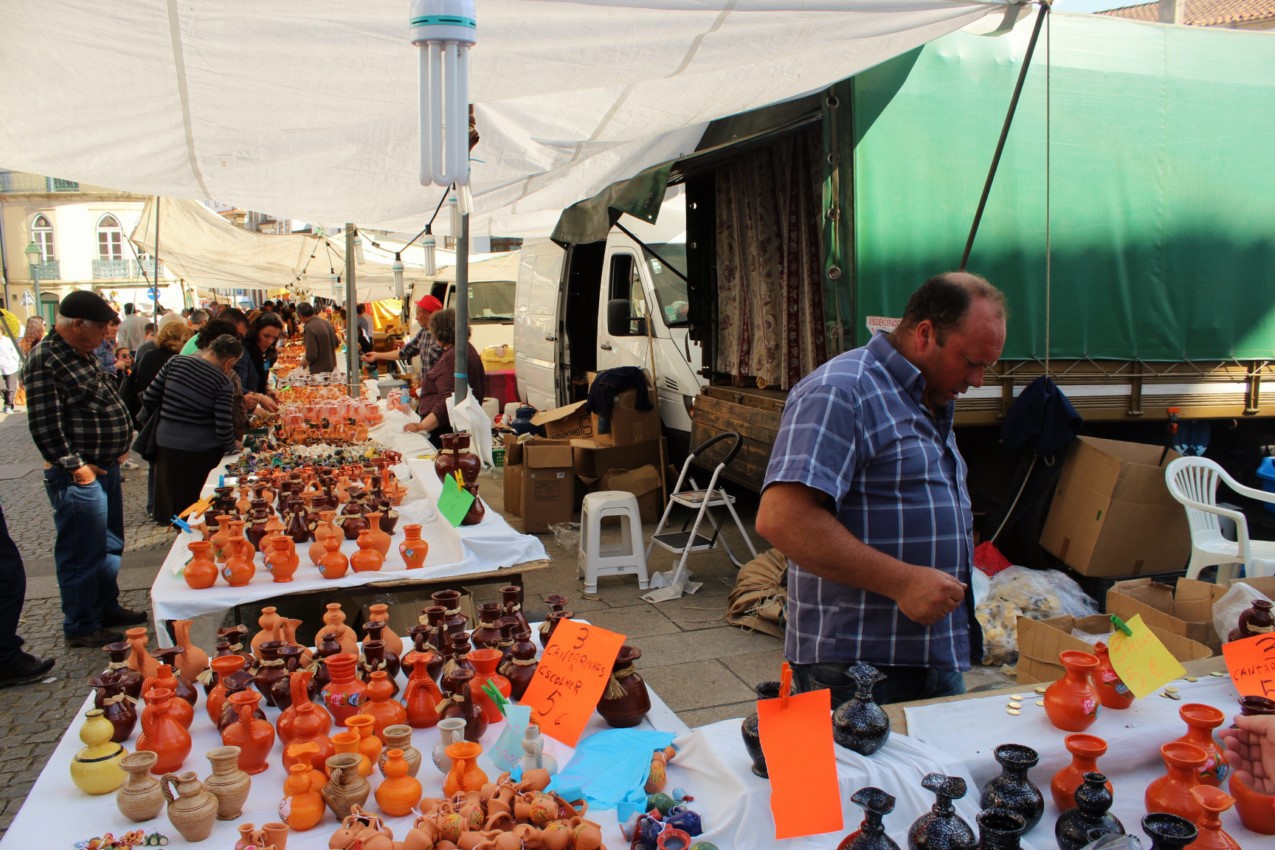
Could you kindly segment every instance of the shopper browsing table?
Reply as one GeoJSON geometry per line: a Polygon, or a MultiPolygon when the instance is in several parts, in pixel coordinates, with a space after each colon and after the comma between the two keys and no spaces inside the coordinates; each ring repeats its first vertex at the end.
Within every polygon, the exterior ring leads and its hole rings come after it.
{"type": "MultiPolygon", "coordinates": [[[[407,424],[403,430],[409,432],[425,432],[437,446],[439,435],[451,430],[446,404],[455,389],[455,366],[457,354],[455,310],[447,309],[434,314],[430,321],[430,331],[433,337],[442,347],[443,353],[422,380],[419,406],[420,422],[407,424]]],[[[467,357],[466,371],[469,386],[478,399],[486,396],[486,377],[480,354],[466,341],[465,349],[467,357]]]]}
{"type": "Polygon", "coordinates": [[[395,351],[377,352],[369,352],[362,355],[362,360],[368,364],[380,361],[409,360],[419,355],[421,362],[421,380],[429,372],[442,354],[442,347],[434,338],[429,329],[432,316],[443,309],[442,303],[433,295],[426,295],[415,302],[415,318],[419,326],[419,330],[412,340],[395,351]]]}
{"type": "Polygon", "coordinates": [[[769,465],[756,521],[757,531],[789,558],[789,605],[785,649],[799,691],[830,687],[835,705],[854,696],[846,668],[857,661],[872,664],[889,677],[875,688],[879,702],[895,702],[963,693],[962,672],[969,668],[974,620],[968,589],[973,553],[971,505],[966,485],[966,465],[958,450],[952,427],[956,396],[983,383],[983,371],[998,359],[1005,341],[1006,309],[1003,294],[979,276],[955,271],[932,278],[913,294],[896,331],[876,334],[867,345],[835,357],[800,381],[789,394],[769,465]]]}

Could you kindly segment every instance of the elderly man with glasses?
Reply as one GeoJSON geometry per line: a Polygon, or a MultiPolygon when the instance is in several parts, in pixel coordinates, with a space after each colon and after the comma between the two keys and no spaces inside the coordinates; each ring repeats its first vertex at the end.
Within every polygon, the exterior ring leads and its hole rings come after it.
{"type": "Polygon", "coordinates": [[[22,375],[28,396],[29,430],[45,461],[45,487],[54,511],[56,534],[54,554],[64,616],[63,629],[67,643],[74,647],[97,647],[123,638],[113,627],[144,623],[147,614],[120,607],[117,577],[124,545],[124,529],[120,461],[126,457],[132,438],[131,418],[118,392],[116,381],[106,373],[94,354],[119,316],[99,295],[88,291],[75,291],[61,301],[53,333],[33,347],[22,375]]]}

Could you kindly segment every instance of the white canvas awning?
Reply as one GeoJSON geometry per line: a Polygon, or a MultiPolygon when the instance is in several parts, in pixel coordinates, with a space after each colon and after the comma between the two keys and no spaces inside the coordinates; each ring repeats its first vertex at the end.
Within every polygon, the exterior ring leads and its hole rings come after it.
{"type": "MultiPolygon", "coordinates": [[[[430,216],[443,190],[418,183],[417,49],[408,42],[409,2],[312,1],[303,6],[247,0],[189,3],[160,0],[102,3],[98,0],[7,0],[1,6],[0,166],[167,198],[216,199],[251,210],[333,226],[345,222],[415,233],[430,216]]],[[[475,234],[547,235],[562,208],[646,167],[693,151],[708,121],[806,94],[978,20],[1006,3],[930,0],[477,0],[477,43],[471,54],[471,94],[482,139],[472,154],[475,234]]]]}

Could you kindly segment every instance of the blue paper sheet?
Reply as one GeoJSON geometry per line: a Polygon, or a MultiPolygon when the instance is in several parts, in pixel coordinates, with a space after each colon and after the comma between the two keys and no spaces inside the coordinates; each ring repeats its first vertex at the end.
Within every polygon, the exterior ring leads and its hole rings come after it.
{"type": "Polygon", "coordinates": [[[586,799],[591,810],[616,808],[619,822],[625,822],[633,813],[645,811],[646,795],[643,788],[647,780],[653,753],[668,746],[676,738],[673,733],[655,730],[611,729],[596,733],[579,743],[571,760],[553,779],[549,787],[567,800],[586,799]]]}

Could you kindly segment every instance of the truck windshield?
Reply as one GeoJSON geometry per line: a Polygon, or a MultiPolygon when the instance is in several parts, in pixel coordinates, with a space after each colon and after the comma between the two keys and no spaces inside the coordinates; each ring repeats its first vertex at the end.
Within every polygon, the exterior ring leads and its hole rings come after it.
{"type": "Polygon", "coordinates": [[[688,293],[686,281],[686,243],[653,243],[649,250],[644,246],[644,259],[649,269],[660,308],[663,312],[666,325],[670,327],[688,325],[688,293]],[[670,269],[669,264],[677,271],[670,269]]]}
{"type": "Polygon", "coordinates": [[[515,281],[484,281],[468,283],[468,320],[473,323],[512,323],[514,315],[515,281]]]}

